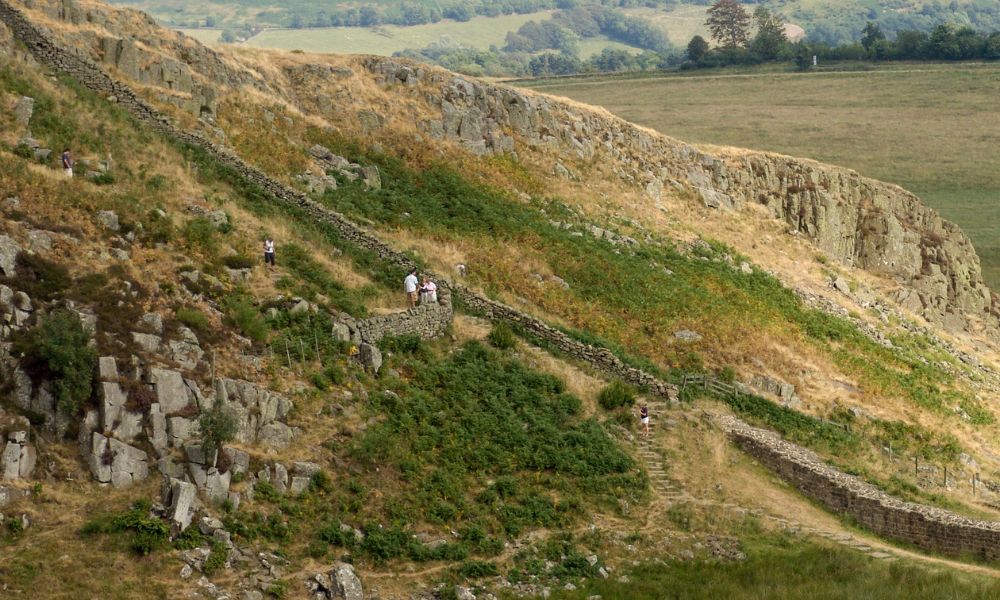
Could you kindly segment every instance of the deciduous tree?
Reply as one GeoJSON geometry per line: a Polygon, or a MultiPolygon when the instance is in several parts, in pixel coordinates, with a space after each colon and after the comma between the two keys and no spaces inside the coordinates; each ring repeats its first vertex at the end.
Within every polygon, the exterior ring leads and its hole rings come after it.
{"type": "Polygon", "coordinates": [[[690,41],[687,47],[687,53],[688,59],[694,62],[698,62],[702,60],[709,51],[709,44],[704,38],[699,35],[695,35],[690,41]]]}
{"type": "Polygon", "coordinates": [[[710,31],[713,39],[726,48],[734,49],[740,47],[745,47],[749,39],[749,33],[750,17],[742,5],[734,0],[718,0],[707,10],[708,16],[706,24],[710,31]]]}

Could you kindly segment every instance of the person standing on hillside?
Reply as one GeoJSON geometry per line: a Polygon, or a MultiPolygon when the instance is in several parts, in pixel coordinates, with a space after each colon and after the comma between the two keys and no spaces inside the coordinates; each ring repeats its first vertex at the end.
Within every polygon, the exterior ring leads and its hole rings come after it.
{"type": "Polygon", "coordinates": [[[648,407],[645,403],[641,407],[639,412],[641,424],[643,425],[644,431],[643,435],[647,437],[649,436],[649,414],[648,407]]]}
{"type": "Polygon", "coordinates": [[[420,304],[437,304],[437,286],[430,278],[425,275],[422,283],[420,287],[420,304]]]}
{"type": "Polygon", "coordinates": [[[404,289],[410,308],[415,307],[417,302],[417,297],[418,279],[416,273],[417,273],[416,269],[412,269],[404,279],[404,289]]]}
{"type": "Polygon", "coordinates": [[[61,155],[61,161],[64,173],[67,177],[72,178],[73,176],[73,160],[69,148],[64,148],[64,149],[61,155]]]}
{"type": "Polygon", "coordinates": [[[267,237],[263,244],[264,254],[264,260],[265,264],[273,268],[275,265],[275,242],[271,237],[267,237]]]}

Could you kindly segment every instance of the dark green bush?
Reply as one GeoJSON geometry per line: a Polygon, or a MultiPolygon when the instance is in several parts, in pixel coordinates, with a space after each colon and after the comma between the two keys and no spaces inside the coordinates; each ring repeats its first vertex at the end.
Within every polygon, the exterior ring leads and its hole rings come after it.
{"type": "Polygon", "coordinates": [[[198,309],[183,307],[176,311],[176,316],[179,321],[197,333],[203,333],[209,330],[209,324],[208,317],[198,309]]]}
{"type": "Polygon", "coordinates": [[[599,404],[606,410],[613,410],[618,408],[631,406],[635,403],[636,397],[635,391],[631,386],[620,380],[613,381],[601,391],[598,397],[599,404]]]}
{"type": "Polygon", "coordinates": [[[15,155],[28,160],[32,160],[34,157],[34,151],[29,145],[25,144],[19,144],[14,147],[13,152],[15,155]]]}
{"type": "Polygon", "coordinates": [[[378,344],[381,349],[388,352],[414,354],[419,351],[421,347],[421,339],[419,335],[415,334],[407,334],[398,336],[388,336],[381,339],[378,344]]]}
{"type": "Polygon", "coordinates": [[[52,381],[60,410],[67,415],[75,415],[91,395],[93,374],[97,358],[95,350],[89,346],[91,335],[84,328],[78,316],[66,310],[57,310],[42,318],[37,325],[15,341],[15,350],[24,356],[24,363],[29,371],[52,381]]]}
{"type": "Polygon", "coordinates": [[[203,564],[202,570],[205,575],[210,575],[222,568],[224,566],[228,556],[228,550],[225,544],[219,541],[213,541],[210,554],[205,560],[203,564]]]}
{"type": "Polygon", "coordinates": [[[262,342],[267,339],[268,325],[259,311],[250,301],[244,298],[235,297],[229,299],[225,304],[227,317],[231,324],[237,328],[244,336],[256,342],[262,342]]]}
{"type": "Polygon", "coordinates": [[[509,350],[515,348],[517,344],[516,336],[510,326],[505,322],[500,321],[495,323],[487,337],[487,339],[491,345],[500,350],[509,350]]]}
{"type": "Polygon", "coordinates": [[[111,172],[105,171],[91,177],[91,182],[97,185],[109,185],[115,183],[115,177],[111,172]]]}
{"type": "Polygon", "coordinates": [[[216,251],[217,243],[216,229],[212,222],[203,217],[197,217],[188,222],[184,228],[183,234],[189,248],[197,248],[209,253],[213,253],[216,251]]]}
{"type": "Polygon", "coordinates": [[[494,577],[500,574],[497,566],[493,563],[489,562],[472,560],[464,562],[458,567],[458,574],[463,577],[469,579],[478,579],[486,577],[494,577]]]}
{"type": "Polygon", "coordinates": [[[202,448],[207,457],[222,448],[223,444],[234,439],[237,429],[236,417],[217,399],[211,409],[202,413],[199,419],[199,424],[202,437],[202,448]]]}
{"type": "Polygon", "coordinates": [[[255,259],[242,255],[230,255],[223,258],[222,261],[225,266],[231,269],[245,269],[252,268],[256,263],[255,259]]]}
{"type": "Polygon", "coordinates": [[[169,541],[169,524],[162,519],[150,515],[151,504],[149,500],[139,500],[130,509],[118,514],[105,514],[89,521],[84,525],[81,532],[85,535],[104,534],[125,534],[129,536],[128,541],[129,548],[140,555],[147,555],[160,548],[164,547],[169,541]]]}

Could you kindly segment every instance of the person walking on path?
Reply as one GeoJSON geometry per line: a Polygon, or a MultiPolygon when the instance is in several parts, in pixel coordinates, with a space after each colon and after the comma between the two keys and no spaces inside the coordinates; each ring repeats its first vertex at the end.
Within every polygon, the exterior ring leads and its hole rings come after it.
{"type": "Polygon", "coordinates": [[[73,160],[69,148],[64,148],[64,149],[61,155],[61,161],[64,173],[68,178],[73,178],[73,160]]]}
{"type": "Polygon", "coordinates": [[[264,260],[265,264],[273,268],[275,265],[275,241],[269,236],[264,242],[263,248],[264,250],[264,260]]]}
{"type": "Polygon", "coordinates": [[[641,423],[644,429],[643,435],[647,437],[649,436],[649,415],[648,406],[645,404],[643,404],[640,409],[639,414],[641,423]]]}
{"type": "Polygon", "coordinates": [[[437,304],[437,288],[435,283],[428,277],[424,275],[423,282],[420,287],[420,304],[437,304]]]}
{"type": "Polygon", "coordinates": [[[417,302],[418,279],[416,273],[417,273],[416,269],[412,269],[404,279],[404,289],[410,308],[415,307],[417,302]]]}

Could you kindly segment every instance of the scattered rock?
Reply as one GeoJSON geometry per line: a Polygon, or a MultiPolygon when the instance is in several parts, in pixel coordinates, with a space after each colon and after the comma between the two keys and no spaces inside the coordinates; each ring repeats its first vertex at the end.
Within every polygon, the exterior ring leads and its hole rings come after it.
{"type": "Polygon", "coordinates": [[[34,98],[23,96],[18,99],[13,111],[15,122],[14,123],[26,131],[29,126],[33,112],[34,98]]]}
{"type": "Polygon", "coordinates": [[[120,227],[118,215],[114,212],[109,210],[103,210],[98,212],[97,217],[98,224],[107,229],[114,231],[119,231],[120,227]]]}
{"type": "Polygon", "coordinates": [[[850,294],[851,291],[849,283],[842,277],[837,277],[831,282],[831,286],[838,291],[844,294],[850,294]]]}
{"type": "Polygon", "coordinates": [[[362,343],[359,347],[359,359],[363,367],[367,370],[377,374],[381,367],[383,360],[380,350],[374,345],[366,343],[362,343]]]}
{"type": "Polygon", "coordinates": [[[16,241],[8,235],[2,234],[0,237],[0,272],[7,277],[13,277],[15,274],[15,261],[17,255],[22,249],[16,241]]]}
{"type": "Polygon", "coordinates": [[[674,336],[677,340],[685,342],[693,342],[700,341],[704,337],[696,332],[689,330],[680,330],[674,332],[674,336]]]}

